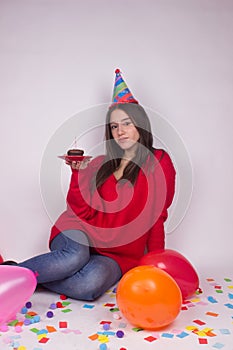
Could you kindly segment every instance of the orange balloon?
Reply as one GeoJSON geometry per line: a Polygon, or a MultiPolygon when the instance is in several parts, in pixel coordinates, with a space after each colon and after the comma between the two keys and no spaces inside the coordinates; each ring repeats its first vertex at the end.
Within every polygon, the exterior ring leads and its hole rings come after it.
{"type": "Polygon", "coordinates": [[[134,325],[141,328],[151,330],[163,327],[173,322],[180,312],[182,303],[182,295],[180,289],[174,279],[166,272],[154,266],[138,266],[128,271],[121,279],[118,285],[116,295],[118,307],[127,320],[134,325]]]}

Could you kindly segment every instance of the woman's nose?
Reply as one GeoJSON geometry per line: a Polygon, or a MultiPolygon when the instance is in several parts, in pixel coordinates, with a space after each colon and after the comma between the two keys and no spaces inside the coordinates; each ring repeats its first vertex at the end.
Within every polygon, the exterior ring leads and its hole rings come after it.
{"type": "Polygon", "coordinates": [[[124,128],[120,123],[118,126],[117,132],[118,130],[118,135],[120,135],[124,133],[124,128]]]}

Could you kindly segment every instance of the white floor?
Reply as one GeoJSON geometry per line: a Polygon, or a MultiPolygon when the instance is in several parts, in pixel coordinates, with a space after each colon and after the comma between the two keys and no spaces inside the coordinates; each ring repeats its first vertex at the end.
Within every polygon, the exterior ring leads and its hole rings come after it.
{"type": "MultiPolygon", "coordinates": [[[[213,272],[207,276],[201,277],[200,285],[203,291],[202,295],[195,295],[183,306],[187,310],[182,310],[174,322],[161,331],[155,332],[142,330],[138,331],[133,330],[133,326],[121,315],[120,311],[116,311],[116,295],[113,288],[98,300],[92,303],[67,299],[63,308],[50,309],[51,303],[65,302],[57,295],[44,290],[38,290],[31,296],[32,307],[27,311],[37,313],[40,317],[40,321],[28,326],[16,327],[11,324],[5,332],[0,331],[0,349],[15,350],[78,350],[97,349],[122,350],[167,349],[191,350],[204,349],[213,349],[233,350],[233,275],[226,274],[215,276],[213,272]],[[107,336],[102,325],[107,320],[111,325],[107,336]],[[125,333],[121,339],[116,336],[117,330],[121,330],[125,333]],[[52,318],[48,318],[46,313],[50,310],[54,313],[52,318]],[[191,329],[194,325],[198,329],[196,334],[191,329]],[[122,317],[117,320],[117,316],[122,317]],[[107,347],[101,345],[105,343],[107,347]],[[204,340],[205,344],[201,344],[204,340]]],[[[23,321],[26,317],[20,312],[17,319],[23,321]]]]}

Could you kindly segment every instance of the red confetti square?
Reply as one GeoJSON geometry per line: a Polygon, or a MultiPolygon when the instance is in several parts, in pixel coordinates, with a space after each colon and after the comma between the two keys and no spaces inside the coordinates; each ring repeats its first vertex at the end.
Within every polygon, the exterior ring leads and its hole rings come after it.
{"type": "Polygon", "coordinates": [[[208,343],[207,339],[203,338],[198,338],[199,342],[199,344],[208,344],[208,343]]]}
{"type": "Polygon", "coordinates": [[[143,339],[149,342],[152,342],[158,339],[152,336],[149,336],[143,339]]]}
{"type": "Polygon", "coordinates": [[[101,325],[104,324],[111,324],[113,322],[109,321],[104,321],[103,319],[100,323],[101,325]]]}
{"type": "Polygon", "coordinates": [[[107,307],[114,307],[116,305],[113,303],[105,303],[104,306],[107,307]]]}
{"type": "Polygon", "coordinates": [[[59,324],[59,328],[67,328],[67,322],[65,321],[60,321],[59,324]]]}
{"type": "Polygon", "coordinates": [[[193,322],[199,325],[205,325],[206,323],[202,321],[197,319],[198,320],[193,320],[193,322]]]}
{"type": "Polygon", "coordinates": [[[45,338],[41,338],[39,341],[39,343],[47,343],[49,339],[49,338],[44,337],[45,338]]]}
{"type": "Polygon", "coordinates": [[[187,310],[189,309],[185,306],[183,306],[182,305],[181,310],[187,310]]]}

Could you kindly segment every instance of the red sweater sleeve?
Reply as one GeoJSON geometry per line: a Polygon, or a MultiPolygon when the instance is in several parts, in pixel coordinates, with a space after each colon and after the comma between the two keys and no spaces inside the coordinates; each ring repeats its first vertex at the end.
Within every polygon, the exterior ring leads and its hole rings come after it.
{"type": "Polygon", "coordinates": [[[164,223],[166,220],[168,215],[167,210],[171,204],[174,196],[175,190],[175,177],[176,173],[172,162],[168,154],[164,150],[164,152],[161,156],[160,165],[162,168],[166,183],[166,198],[164,207],[158,219],[151,229],[147,243],[147,248],[149,252],[159,249],[163,249],[165,245],[165,240],[164,223]]]}
{"type": "Polygon", "coordinates": [[[67,196],[67,210],[72,212],[76,215],[81,219],[87,220],[91,219],[95,215],[97,211],[95,207],[92,207],[91,198],[92,189],[91,188],[92,179],[97,168],[101,161],[102,157],[98,157],[89,164],[87,168],[78,170],[72,170],[72,173],[69,190],[67,196]]]}

